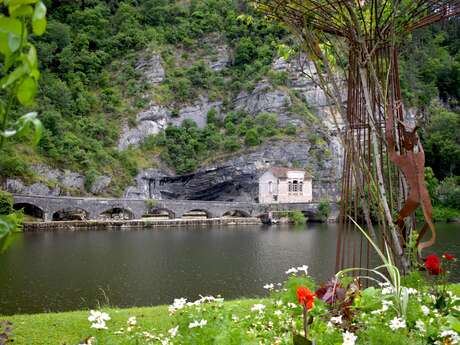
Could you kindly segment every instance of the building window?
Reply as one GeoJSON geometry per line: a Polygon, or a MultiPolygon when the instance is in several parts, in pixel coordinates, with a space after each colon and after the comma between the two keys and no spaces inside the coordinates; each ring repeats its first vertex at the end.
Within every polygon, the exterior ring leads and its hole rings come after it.
{"type": "Polygon", "coordinates": [[[298,190],[298,186],[299,188],[298,183],[298,181],[296,180],[295,179],[292,183],[292,190],[293,192],[297,192],[298,190]]]}
{"type": "Polygon", "coordinates": [[[293,188],[292,183],[290,180],[288,183],[288,191],[291,192],[292,192],[292,186],[293,188]]]}
{"type": "Polygon", "coordinates": [[[272,194],[273,192],[273,185],[272,181],[269,181],[268,184],[269,193],[272,194]]]}
{"type": "Polygon", "coordinates": [[[300,191],[303,195],[303,181],[300,181],[299,186],[299,193],[300,191]]]}

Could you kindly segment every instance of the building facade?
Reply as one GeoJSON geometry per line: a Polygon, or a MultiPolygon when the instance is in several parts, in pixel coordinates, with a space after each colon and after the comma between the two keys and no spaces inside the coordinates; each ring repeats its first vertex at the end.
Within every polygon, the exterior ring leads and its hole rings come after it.
{"type": "Polygon", "coordinates": [[[259,177],[259,203],[265,204],[276,203],[287,203],[312,202],[312,178],[306,174],[305,170],[300,169],[277,167],[272,167],[259,177]]]}

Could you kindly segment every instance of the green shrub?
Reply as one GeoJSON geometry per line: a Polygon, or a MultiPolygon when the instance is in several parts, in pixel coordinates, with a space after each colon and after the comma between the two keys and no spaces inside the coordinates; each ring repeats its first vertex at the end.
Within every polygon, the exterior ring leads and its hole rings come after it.
{"type": "Polygon", "coordinates": [[[260,139],[258,134],[256,130],[255,129],[251,129],[247,131],[245,135],[245,144],[249,146],[255,146],[260,144],[260,139]]]}
{"type": "Polygon", "coordinates": [[[297,133],[297,128],[294,124],[290,123],[288,123],[286,127],[284,129],[284,133],[288,135],[296,135],[297,133]]]}
{"type": "Polygon", "coordinates": [[[227,136],[223,143],[224,149],[225,151],[232,152],[239,150],[241,147],[238,137],[233,135],[234,136],[227,136]]]}
{"type": "Polygon", "coordinates": [[[460,210],[460,176],[454,176],[450,177],[446,177],[440,184],[436,186],[436,199],[445,207],[460,210]]]}
{"type": "Polygon", "coordinates": [[[14,211],[13,206],[13,199],[12,195],[8,192],[1,190],[0,191],[0,215],[7,215],[13,212],[14,211]]]}
{"type": "Polygon", "coordinates": [[[273,113],[267,113],[263,112],[263,113],[258,114],[255,119],[255,123],[257,127],[257,130],[260,136],[265,137],[271,137],[275,135],[278,131],[278,127],[277,115],[273,113]]]}
{"type": "Polygon", "coordinates": [[[248,37],[244,37],[240,39],[235,48],[235,65],[241,65],[248,64],[254,61],[257,57],[257,50],[256,46],[252,40],[248,37]]]}
{"type": "Polygon", "coordinates": [[[289,80],[289,76],[287,72],[285,71],[270,71],[269,74],[270,81],[275,85],[280,86],[285,86],[287,85],[289,80]]]}
{"type": "Polygon", "coordinates": [[[318,218],[322,221],[327,221],[328,218],[330,213],[331,209],[329,202],[325,201],[321,201],[318,207],[318,218]]]}
{"type": "Polygon", "coordinates": [[[305,216],[302,212],[298,210],[293,210],[295,211],[289,212],[289,218],[290,222],[296,225],[305,224],[307,220],[305,216]]]}
{"type": "Polygon", "coordinates": [[[219,125],[218,116],[217,110],[215,108],[211,108],[207,113],[207,124],[219,125]]]}

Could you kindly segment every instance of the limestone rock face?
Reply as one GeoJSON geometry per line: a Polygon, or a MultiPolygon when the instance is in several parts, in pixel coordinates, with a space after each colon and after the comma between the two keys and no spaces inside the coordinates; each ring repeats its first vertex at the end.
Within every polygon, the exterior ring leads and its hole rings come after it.
{"type": "Polygon", "coordinates": [[[90,188],[90,192],[97,195],[103,193],[111,183],[111,177],[103,175],[102,176],[98,176],[91,186],[90,188]]]}
{"type": "Polygon", "coordinates": [[[144,74],[145,78],[152,84],[157,84],[163,81],[165,76],[165,71],[162,64],[161,57],[157,54],[153,54],[150,58],[144,59],[144,58],[139,61],[136,66],[136,70],[141,70],[144,74]]]}
{"type": "Polygon", "coordinates": [[[54,196],[60,195],[60,188],[56,187],[52,188],[41,182],[38,182],[31,185],[25,185],[21,180],[17,179],[6,179],[6,190],[12,193],[21,194],[35,195],[54,196]]]}
{"type": "Polygon", "coordinates": [[[83,193],[84,189],[85,177],[78,173],[67,170],[54,169],[45,164],[36,164],[31,166],[32,169],[35,175],[39,176],[47,181],[49,183],[39,182],[29,185],[24,184],[23,182],[17,179],[7,179],[6,184],[7,190],[13,193],[21,194],[42,195],[65,195],[72,194],[76,192],[83,193]]]}
{"type": "Polygon", "coordinates": [[[208,64],[211,69],[216,72],[222,71],[224,69],[231,63],[231,52],[230,48],[226,45],[218,45],[215,47],[216,53],[208,59],[208,64]]]}
{"type": "Polygon", "coordinates": [[[242,110],[250,114],[257,114],[261,112],[277,112],[275,113],[284,112],[291,104],[291,100],[287,92],[275,89],[266,81],[259,82],[254,90],[250,93],[243,91],[239,94],[234,102],[234,106],[236,110],[242,110]]]}
{"type": "Polygon", "coordinates": [[[149,108],[139,113],[136,119],[136,127],[130,129],[126,123],[122,130],[118,145],[118,150],[123,150],[127,148],[131,145],[137,146],[138,145],[149,136],[157,134],[162,130],[166,128],[167,122],[170,115],[171,111],[163,107],[156,105],[151,105],[149,108]]]}
{"type": "Polygon", "coordinates": [[[222,101],[210,102],[207,97],[200,97],[200,100],[192,105],[184,107],[179,110],[178,117],[174,117],[170,118],[168,122],[173,125],[180,126],[185,119],[192,120],[196,123],[199,128],[203,128],[206,126],[207,114],[214,107],[219,113],[222,107],[222,101]]]}
{"type": "Polygon", "coordinates": [[[270,166],[289,166],[304,167],[312,170],[314,179],[313,185],[316,201],[325,198],[336,201],[338,194],[336,181],[341,170],[336,165],[336,157],[332,157],[318,161],[314,155],[309,154],[314,148],[311,143],[304,141],[293,142],[289,141],[279,141],[272,143],[268,143],[242,155],[232,157],[209,165],[191,174],[175,176],[168,172],[157,169],[145,169],[136,178],[136,185],[127,189],[125,196],[131,198],[180,199],[238,201],[257,201],[258,193],[258,177],[270,166]]]}

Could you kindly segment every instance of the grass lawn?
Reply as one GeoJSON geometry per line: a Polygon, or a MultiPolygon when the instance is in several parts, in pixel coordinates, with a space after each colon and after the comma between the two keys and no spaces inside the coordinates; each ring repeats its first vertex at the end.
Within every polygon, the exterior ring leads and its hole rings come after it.
{"type": "MultiPolygon", "coordinates": [[[[90,323],[87,319],[89,315],[89,310],[82,311],[55,313],[49,313],[29,315],[0,316],[0,321],[5,320],[13,322],[14,344],[23,345],[77,345],[79,341],[91,335],[95,334],[96,330],[90,328],[90,323]]],[[[104,308],[100,309],[110,314],[111,320],[106,324],[111,331],[115,331],[122,327],[126,327],[126,321],[131,316],[137,316],[138,324],[145,330],[154,330],[166,332],[172,325],[169,318],[168,311],[168,306],[157,306],[153,307],[144,307],[120,309],[116,308],[104,308]]],[[[224,302],[230,306],[238,306],[241,311],[249,310],[252,305],[261,300],[253,299],[244,299],[224,302]]]]}

